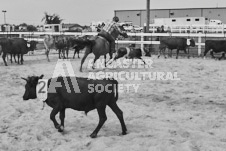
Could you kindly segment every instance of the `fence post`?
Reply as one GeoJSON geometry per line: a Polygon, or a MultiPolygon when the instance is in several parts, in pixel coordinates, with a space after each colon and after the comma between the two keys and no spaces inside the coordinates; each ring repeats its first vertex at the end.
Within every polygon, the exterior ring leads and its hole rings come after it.
{"type": "MultiPolygon", "coordinates": [[[[141,43],[141,48],[142,52],[144,48],[144,44],[142,43],[141,43]]],[[[144,36],[141,36],[141,41],[144,41],[144,36]]]]}
{"type": "Polygon", "coordinates": [[[199,45],[198,46],[198,55],[200,58],[201,54],[201,33],[199,33],[198,40],[199,45]]]}

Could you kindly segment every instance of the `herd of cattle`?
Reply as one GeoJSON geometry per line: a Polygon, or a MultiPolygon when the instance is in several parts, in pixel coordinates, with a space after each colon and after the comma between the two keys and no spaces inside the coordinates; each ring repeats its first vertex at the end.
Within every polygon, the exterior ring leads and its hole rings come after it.
{"type": "MultiPolygon", "coordinates": [[[[49,61],[49,55],[50,49],[54,49],[58,50],[59,54],[59,58],[68,58],[68,53],[70,48],[74,49],[73,60],[75,57],[76,52],[79,59],[79,51],[85,48],[86,44],[82,45],[81,42],[77,43],[79,39],[84,42],[90,37],[86,36],[82,37],[62,36],[53,36],[47,35],[44,39],[44,44],[46,51],[47,60],[49,61]]],[[[22,38],[0,38],[0,47],[1,45],[0,56],[2,52],[2,56],[5,66],[7,66],[6,57],[8,55],[12,56],[11,57],[10,61],[13,62],[12,58],[14,57],[15,62],[23,64],[23,55],[28,53],[30,51],[34,51],[38,42],[34,41],[27,41],[22,38]],[[16,62],[16,55],[19,58],[16,62]]],[[[167,47],[171,52],[167,55],[172,56],[172,49],[177,49],[176,58],[178,58],[179,50],[183,50],[185,54],[189,55],[189,47],[194,47],[195,43],[194,39],[189,39],[178,37],[163,37],[159,38],[160,43],[158,54],[158,59],[162,53],[166,59],[165,51],[167,47]]],[[[214,53],[223,52],[221,57],[219,59],[225,58],[226,46],[226,40],[206,40],[205,45],[204,58],[210,50],[210,54],[214,59],[214,53]]],[[[125,56],[129,58],[136,58],[141,59],[141,49],[137,48],[132,44],[128,47],[121,47],[116,51],[116,55],[114,59],[117,59],[121,57],[125,56]]],[[[151,56],[151,51],[148,49],[144,49],[145,56],[151,56]]]]}
{"type": "MultiPolygon", "coordinates": [[[[30,40],[32,41],[28,41],[23,38],[7,38],[3,37],[5,38],[0,38],[0,45],[1,47],[0,52],[0,56],[2,53],[2,56],[5,66],[7,66],[6,58],[9,54],[11,56],[10,60],[12,64],[13,62],[13,58],[14,56],[14,61],[19,64],[23,64],[23,55],[28,53],[30,51],[34,51],[38,42],[36,41],[30,40]],[[16,60],[16,55],[18,58],[18,60],[16,60]]],[[[76,37],[77,38],[73,37],[57,36],[55,37],[46,35],[44,39],[44,44],[46,51],[48,62],[49,60],[48,55],[51,48],[58,50],[59,54],[59,58],[63,57],[64,58],[68,58],[68,52],[71,47],[75,49],[73,58],[74,58],[76,53],[78,53],[78,59],[79,57],[79,50],[83,49],[86,46],[84,45],[76,45],[74,41],[74,39],[78,40],[80,38],[76,37]],[[66,55],[65,57],[65,53],[66,51],[66,55]]],[[[83,39],[85,38],[84,36],[83,39]]]]}

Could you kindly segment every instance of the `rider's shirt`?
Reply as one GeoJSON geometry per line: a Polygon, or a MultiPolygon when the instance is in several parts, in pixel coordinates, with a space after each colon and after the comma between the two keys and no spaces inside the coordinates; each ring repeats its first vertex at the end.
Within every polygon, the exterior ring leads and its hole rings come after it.
{"type": "MultiPolygon", "coordinates": [[[[113,21],[109,23],[103,27],[103,31],[104,30],[109,33],[113,32],[112,31],[112,28],[119,28],[118,25],[116,22],[113,21]]],[[[120,30],[121,29],[119,29],[119,30],[120,30]]]]}

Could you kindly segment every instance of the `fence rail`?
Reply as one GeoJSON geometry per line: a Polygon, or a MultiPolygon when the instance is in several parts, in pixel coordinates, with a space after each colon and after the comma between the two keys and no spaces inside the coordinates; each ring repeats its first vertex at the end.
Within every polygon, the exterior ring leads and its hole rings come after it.
{"type": "MultiPolygon", "coordinates": [[[[136,37],[140,37],[140,40],[116,40],[116,43],[121,44],[139,44],[141,45],[141,49],[143,49],[145,43],[146,44],[158,44],[161,42],[157,41],[146,41],[144,37],[157,37],[166,36],[179,37],[194,38],[198,38],[197,42],[196,40],[196,44],[198,47],[198,55],[201,55],[201,46],[204,46],[205,44],[206,43],[202,43],[202,38],[226,38],[226,34],[224,33],[128,33],[127,32],[128,36],[136,37]]],[[[9,37],[13,35],[19,35],[19,37],[24,38],[27,40],[34,40],[42,42],[44,40],[43,36],[46,35],[70,35],[74,36],[93,35],[93,36],[98,34],[95,32],[52,32],[0,32],[0,35],[6,35],[9,37]]]]}

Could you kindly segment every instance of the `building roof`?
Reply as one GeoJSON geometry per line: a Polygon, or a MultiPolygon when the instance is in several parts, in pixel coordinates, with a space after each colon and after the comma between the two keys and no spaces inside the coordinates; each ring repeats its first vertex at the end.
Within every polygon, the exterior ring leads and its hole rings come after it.
{"type": "MultiPolygon", "coordinates": [[[[168,8],[154,9],[149,9],[152,10],[178,10],[193,9],[226,9],[226,7],[205,7],[201,8],[199,7],[197,8],[168,8]]],[[[124,11],[146,11],[146,9],[135,9],[137,10],[134,9],[132,10],[115,10],[115,12],[124,11]]]]}

